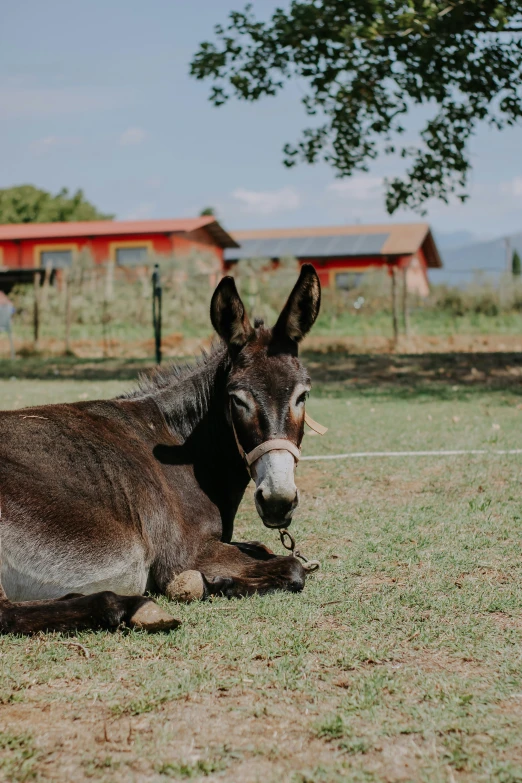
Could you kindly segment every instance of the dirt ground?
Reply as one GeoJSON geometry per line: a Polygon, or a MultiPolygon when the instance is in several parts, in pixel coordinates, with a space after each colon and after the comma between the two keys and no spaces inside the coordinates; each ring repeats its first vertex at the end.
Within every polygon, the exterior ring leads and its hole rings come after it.
{"type": "MultiPolygon", "coordinates": [[[[340,352],[355,354],[409,354],[462,352],[467,353],[522,352],[522,332],[519,334],[466,335],[462,334],[431,336],[423,335],[401,336],[397,344],[391,339],[385,336],[321,337],[310,336],[306,342],[306,350],[331,353],[340,352]]],[[[154,355],[154,341],[150,339],[135,341],[113,338],[104,341],[93,339],[71,340],[70,351],[78,358],[146,358],[154,355]]],[[[203,348],[209,349],[213,338],[211,334],[203,338],[188,338],[178,333],[163,335],[163,351],[165,357],[193,356],[203,348]]],[[[55,338],[41,338],[39,351],[42,356],[59,356],[64,354],[64,341],[55,338]]],[[[32,343],[15,339],[15,346],[18,353],[23,356],[30,356],[35,353],[32,343]]],[[[0,357],[8,355],[7,340],[4,344],[0,343],[0,357]]]]}
{"type": "Polygon", "coordinates": [[[316,337],[312,336],[307,340],[306,349],[312,351],[338,352],[378,354],[412,354],[435,353],[482,353],[505,352],[522,352],[522,332],[521,334],[471,335],[460,334],[435,336],[419,335],[414,335],[407,337],[401,335],[397,344],[392,340],[383,336],[377,336],[345,337],[336,339],[331,337],[316,337]]]}

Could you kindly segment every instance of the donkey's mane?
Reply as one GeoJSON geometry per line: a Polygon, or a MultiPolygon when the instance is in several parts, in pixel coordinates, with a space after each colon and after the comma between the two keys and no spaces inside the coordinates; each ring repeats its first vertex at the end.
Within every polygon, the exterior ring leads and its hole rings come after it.
{"type": "Polygon", "coordinates": [[[220,341],[213,344],[210,351],[203,350],[201,354],[192,361],[184,364],[173,364],[162,367],[157,367],[140,374],[138,378],[137,387],[117,397],[117,399],[134,399],[154,394],[176,386],[185,381],[201,374],[207,369],[213,369],[215,365],[226,357],[227,351],[225,344],[220,341]]]}
{"type": "MultiPolygon", "coordinates": [[[[195,428],[206,416],[213,399],[220,399],[216,395],[220,382],[224,381],[231,366],[231,360],[227,346],[220,339],[208,352],[204,351],[194,362],[185,364],[176,364],[151,370],[139,376],[137,388],[122,395],[116,399],[140,401],[152,398],[159,408],[172,432],[185,439],[189,437],[195,428]]],[[[271,335],[270,331],[259,325],[251,337],[268,345],[271,335]]]]}

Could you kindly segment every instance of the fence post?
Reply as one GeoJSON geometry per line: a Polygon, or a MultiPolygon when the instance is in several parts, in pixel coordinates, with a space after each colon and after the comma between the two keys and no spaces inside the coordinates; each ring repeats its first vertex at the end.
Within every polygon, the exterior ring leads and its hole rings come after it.
{"type": "Polygon", "coordinates": [[[392,305],[392,312],[393,334],[395,345],[398,343],[399,331],[398,304],[397,277],[397,271],[396,266],[391,265],[392,305]]]}
{"type": "Polygon", "coordinates": [[[50,279],[52,272],[52,265],[49,261],[45,265],[45,269],[43,281],[43,285],[41,291],[40,304],[42,309],[47,308],[50,279]]]}
{"type": "Polygon", "coordinates": [[[63,272],[64,280],[65,310],[65,354],[69,356],[71,352],[70,345],[71,317],[71,277],[68,268],[64,268],[63,272]]]}
{"type": "Polygon", "coordinates": [[[35,273],[33,278],[34,290],[33,320],[33,330],[34,350],[35,352],[39,351],[39,339],[40,317],[40,273],[35,273]]]}
{"type": "Polygon", "coordinates": [[[11,324],[9,324],[8,330],[7,332],[9,341],[10,349],[10,357],[13,361],[16,357],[15,349],[14,345],[14,341],[11,324]]]}
{"type": "Polygon", "coordinates": [[[410,333],[409,300],[408,294],[407,271],[407,267],[403,267],[402,273],[403,273],[402,305],[403,315],[403,324],[404,330],[406,337],[409,337],[410,333]]]}
{"type": "Polygon", "coordinates": [[[107,301],[112,301],[114,297],[114,261],[111,259],[107,261],[106,268],[105,293],[105,297],[107,301]]]}
{"type": "Polygon", "coordinates": [[[161,340],[162,336],[161,332],[162,328],[162,290],[159,265],[155,263],[152,278],[152,312],[155,346],[156,363],[160,366],[162,359],[161,340]]]}

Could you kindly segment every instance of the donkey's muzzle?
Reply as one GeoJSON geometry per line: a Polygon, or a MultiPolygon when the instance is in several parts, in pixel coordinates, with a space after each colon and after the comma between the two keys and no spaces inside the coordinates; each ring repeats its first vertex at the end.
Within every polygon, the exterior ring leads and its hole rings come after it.
{"type": "Polygon", "coordinates": [[[265,488],[259,487],[255,493],[255,501],[258,512],[265,526],[271,528],[281,528],[290,526],[292,516],[298,504],[298,493],[296,491],[294,496],[284,497],[272,494],[265,488]]]}

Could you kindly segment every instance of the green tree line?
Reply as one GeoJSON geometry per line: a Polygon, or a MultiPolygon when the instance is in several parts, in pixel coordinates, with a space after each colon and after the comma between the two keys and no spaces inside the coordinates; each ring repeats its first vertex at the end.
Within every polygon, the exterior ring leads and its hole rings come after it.
{"type": "Polygon", "coordinates": [[[71,195],[65,187],[55,195],[31,185],[21,185],[0,190],[0,224],[39,223],[102,220],[110,220],[115,216],[101,212],[86,199],[82,190],[78,190],[71,195]]]}

